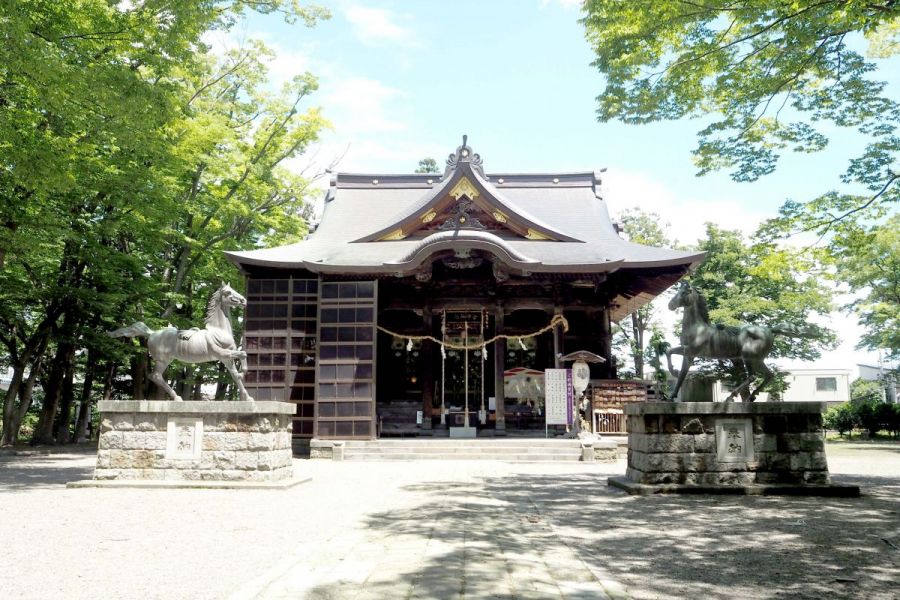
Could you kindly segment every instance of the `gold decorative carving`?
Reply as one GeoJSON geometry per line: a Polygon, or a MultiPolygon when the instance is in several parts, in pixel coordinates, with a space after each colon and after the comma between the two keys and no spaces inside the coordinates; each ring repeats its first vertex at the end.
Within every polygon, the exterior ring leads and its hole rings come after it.
{"type": "Polygon", "coordinates": [[[495,220],[500,223],[508,223],[508,217],[502,212],[498,210],[494,210],[492,214],[495,220]]]}
{"type": "Polygon", "coordinates": [[[402,229],[397,229],[381,237],[378,241],[390,241],[401,240],[405,238],[406,236],[402,229]]]}
{"type": "Polygon", "coordinates": [[[526,238],[532,240],[551,240],[552,238],[545,235],[530,228],[526,232],[526,238]]]}
{"type": "Polygon", "coordinates": [[[450,195],[456,200],[457,200],[464,195],[471,199],[476,198],[479,194],[478,190],[475,187],[466,177],[462,177],[458,183],[454,186],[450,192],[450,195]]]}
{"type": "Polygon", "coordinates": [[[430,223],[437,215],[437,213],[433,210],[429,210],[428,212],[421,217],[421,221],[423,224],[428,223],[430,223]]]}

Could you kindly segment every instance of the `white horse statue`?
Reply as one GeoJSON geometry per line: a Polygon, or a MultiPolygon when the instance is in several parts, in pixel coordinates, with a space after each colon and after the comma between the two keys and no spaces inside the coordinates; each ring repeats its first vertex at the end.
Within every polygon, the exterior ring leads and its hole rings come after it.
{"type": "Polygon", "coordinates": [[[746,371],[748,377],[725,399],[730,402],[742,391],[753,383],[758,372],[763,375],[763,381],[748,395],[751,403],[774,375],[764,361],[773,348],[775,334],[793,337],[817,337],[814,332],[804,330],[790,324],[777,324],[770,327],[751,325],[744,325],[740,327],[711,324],[705,298],[687,282],[683,282],[667,306],[671,311],[683,306],[684,313],[680,338],[681,345],[666,350],[669,372],[676,375],[671,359],[672,354],[683,354],[683,363],[672,396],[675,400],[695,358],[729,359],[746,371]]]}
{"type": "Polygon", "coordinates": [[[154,370],[148,377],[165,391],[171,399],[177,401],[182,400],[167,382],[163,374],[173,360],[194,363],[221,361],[232,377],[240,392],[240,400],[253,401],[244,387],[242,374],[236,369],[235,362],[246,360],[246,353],[235,345],[230,318],[231,307],[246,307],[246,299],[223,282],[221,286],[211,297],[207,307],[206,327],[202,329],[179,330],[172,325],[154,331],[142,322],[136,322],[131,325],[107,333],[112,337],[147,337],[149,352],[154,361],[154,370]]]}

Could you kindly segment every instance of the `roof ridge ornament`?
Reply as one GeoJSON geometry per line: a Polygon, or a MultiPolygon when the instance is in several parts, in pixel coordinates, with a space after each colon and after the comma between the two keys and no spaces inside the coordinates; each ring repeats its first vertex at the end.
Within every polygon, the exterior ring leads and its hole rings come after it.
{"type": "Polygon", "coordinates": [[[446,162],[446,166],[444,176],[445,177],[454,171],[463,163],[469,163],[472,169],[478,172],[481,177],[485,177],[483,169],[482,160],[479,154],[473,152],[471,147],[467,143],[467,135],[463,135],[462,145],[457,148],[455,153],[450,154],[446,162]]]}

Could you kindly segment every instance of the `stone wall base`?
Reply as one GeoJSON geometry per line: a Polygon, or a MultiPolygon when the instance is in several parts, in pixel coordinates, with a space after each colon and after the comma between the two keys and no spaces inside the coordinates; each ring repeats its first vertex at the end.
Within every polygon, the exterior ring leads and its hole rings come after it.
{"type": "Polygon", "coordinates": [[[105,401],[98,404],[101,415],[100,435],[94,480],[111,480],[243,482],[273,482],[292,479],[291,415],[295,409],[293,404],[279,402],[105,401]]]}
{"type": "Polygon", "coordinates": [[[711,493],[718,488],[731,493],[780,493],[793,493],[800,488],[810,491],[830,489],[831,484],[824,447],[823,403],[812,402],[784,403],[645,403],[629,405],[625,410],[629,443],[626,476],[609,483],[633,493],[711,493]]]}

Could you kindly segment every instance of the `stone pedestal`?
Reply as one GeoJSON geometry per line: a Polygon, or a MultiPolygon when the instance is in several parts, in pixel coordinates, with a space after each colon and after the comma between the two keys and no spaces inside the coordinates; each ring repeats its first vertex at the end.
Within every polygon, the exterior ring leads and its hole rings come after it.
{"type": "Polygon", "coordinates": [[[831,484],[824,448],[823,402],[738,403],[681,403],[659,402],[631,404],[625,407],[628,442],[628,465],[625,478],[611,478],[608,483],[634,494],[677,493],[801,494],[854,496],[859,494],[859,487],[831,484]]]}
{"type": "Polygon", "coordinates": [[[295,410],[294,404],[266,401],[255,402],[193,401],[103,401],[98,403],[101,419],[98,457],[93,480],[145,480],[230,482],[275,482],[292,479],[291,416],[295,410]]]}

